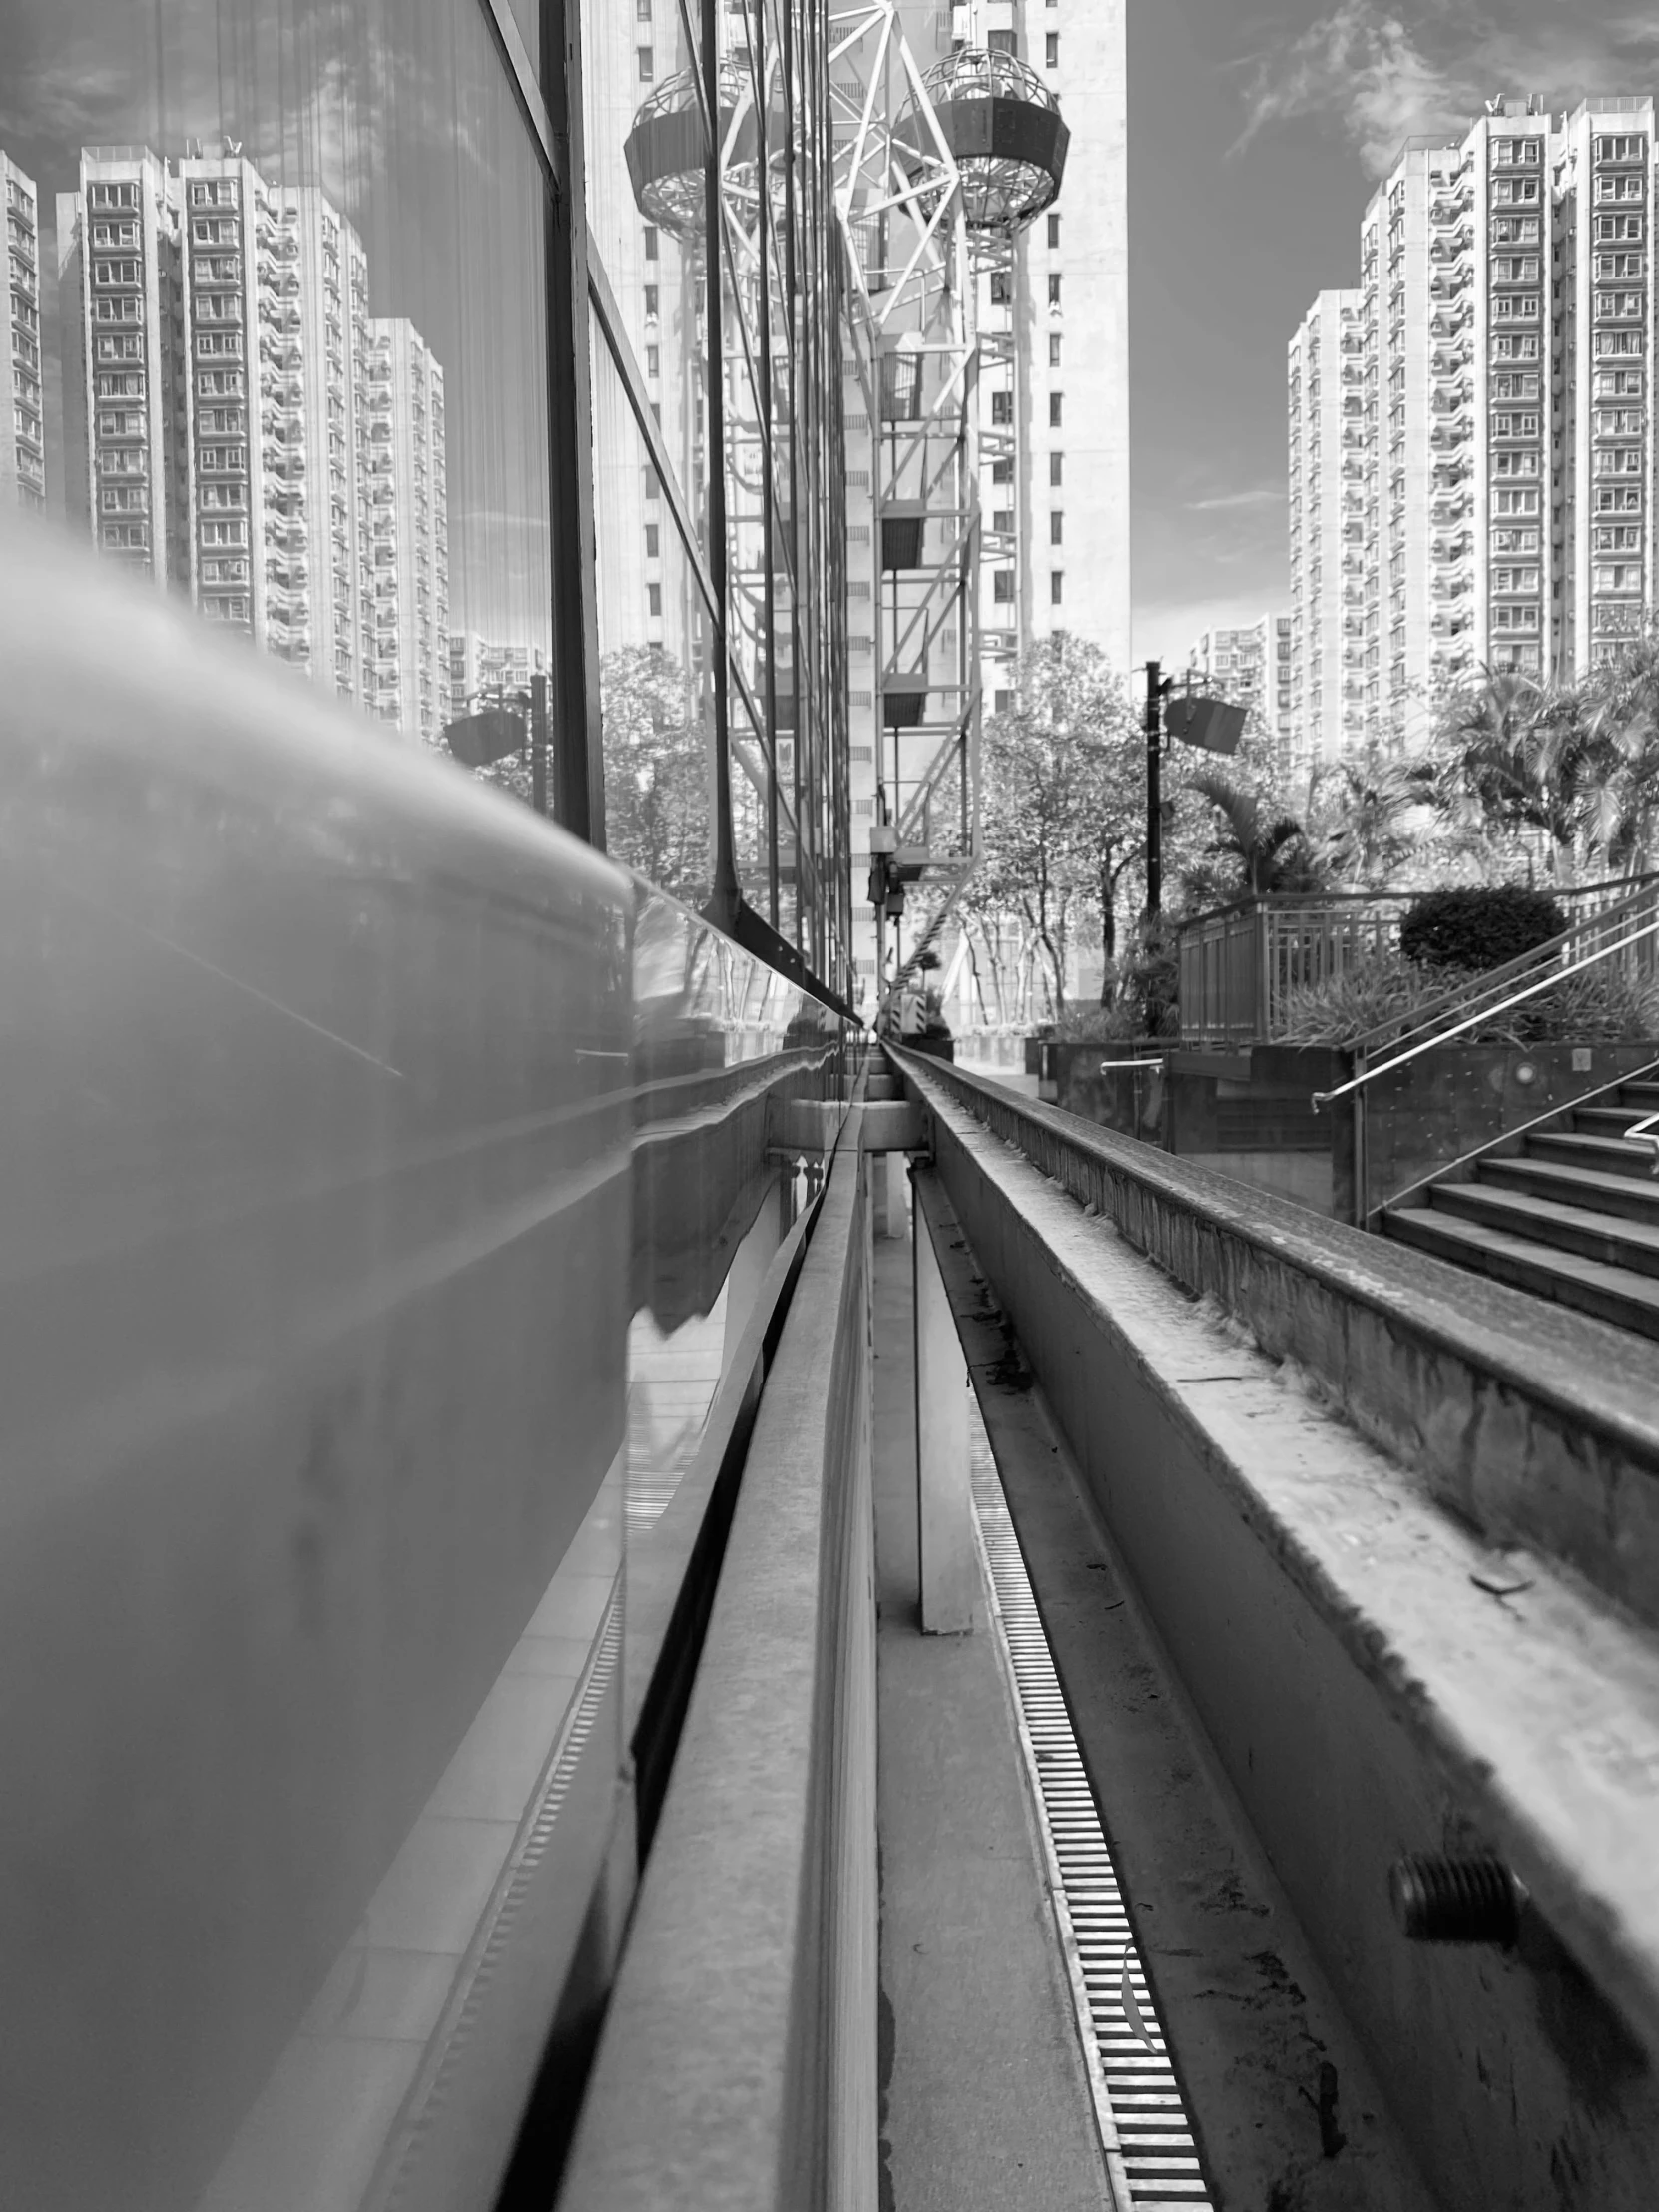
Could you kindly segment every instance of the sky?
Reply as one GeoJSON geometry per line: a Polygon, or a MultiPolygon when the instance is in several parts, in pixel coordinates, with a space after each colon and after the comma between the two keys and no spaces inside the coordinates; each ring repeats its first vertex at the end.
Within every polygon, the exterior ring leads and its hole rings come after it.
{"type": "Polygon", "coordinates": [[[1539,92],[1556,108],[1590,91],[1659,93],[1659,0],[1498,0],[1494,7],[1463,0],[1127,0],[1134,657],[1182,663],[1202,629],[1288,609],[1285,370],[1287,342],[1318,290],[1357,281],[1360,217],[1405,136],[1464,127],[1492,94],[1539,92]]]}

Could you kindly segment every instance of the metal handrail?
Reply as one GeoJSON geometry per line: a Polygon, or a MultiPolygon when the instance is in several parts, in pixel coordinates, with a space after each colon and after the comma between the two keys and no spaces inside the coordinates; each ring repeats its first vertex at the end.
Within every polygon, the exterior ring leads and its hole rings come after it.
{"type": "MultiPolygon", "coordinates": [[[[1639,889],[1569,926],[1487,972],[1481,993],[1502,992],[1503,985],[1544,967],[1592,929],[1604,929],[1652,898],[1652,887],[1659,883],[1659,875],[1635,877],[1639,889]]],[[[1405,1038],[1418,1036],[1458,1004],[1466,1004],[1466,991],[1454,984],[1427,1005],[1410,1027],[1396,1031],[1394,1022],[1377,1022],[1360,1037],[1354,1037],[1350,1051],[1368,1053],[1385,1038],[1392,1044],[1404,1044],[1405,1038]]],[[[1505,1006],[1494,1006],[1487,1010],[1502,1014],[1505,1006]]],[[[1621,944],[1612,944],[1607,951],[1619,951],[1621,944]]],[[[1567,969],[1553,969],[1553,975],[1565,974],[1567,969]]],[[[1440,1035],[1455,1035],[1455,1031],[1440,1031],[1440,1035]]]]}
{"type": "MultiPolygon", "coordinates": [[[[1394,1208],[1427,1186],[1450,1179],[1461,1169],[1495,1151],[1498,1145],[1511,1143],[1544,1126],[1659,1070],[1659,1056],[1596,1084],[1573,1097],[1552,1102],[1533,1117],[1475,1145],[1451,1161],[1435,1165],[1374,1205],[1366,1204],[1367,1227],[1371,1216],[1394,1208]]],[[[1657,1114],[1636,1125],[1656,1152],[1655,1174],[1659,1174],[1659,1136],[1645,1136],[1649,1124],[1659,1122],[1657,1114]]],[[[1628,1141],[1635,1132],[1626,1130],[1623,1141],[1628,1141]]]]}
{"type": "Polygon", "coordinates": [[[1358,1092],[1380,1076],[1409,1062],[1422,1053],[1504,1013],[1559,982],[1584,971],[1650,937],[1659,936],[1659,917],[1614,940],[1581,960],[1544,971],[1538,978],[1494,1004],[1478,1006],[1460,1021],[1434,1031],[1392,1057],[1367,1069],[1333,1090],[1312,1093],[1313,1110],[1358,1092]]]}

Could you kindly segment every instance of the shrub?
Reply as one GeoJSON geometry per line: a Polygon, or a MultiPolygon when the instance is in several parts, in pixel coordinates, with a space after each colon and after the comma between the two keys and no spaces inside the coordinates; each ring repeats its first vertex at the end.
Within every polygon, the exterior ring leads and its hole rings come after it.
{"type": "Polygon", "coordinates": [[[1423,894],[1413,901],[1400,924],[1400,951],[1410,960],[1429,968],[1480,971],[1503,965],[1558,935],[1568,926],[1560,905],[1549,895],[1514,885],[1441,890],[1423,894]]]}
{"type": "MultiPolygon", "coordinates": [[[[1345,1048],[1375,1030],[1389,1029],[1396,1035],[1416,1023],[1435,1002],[1460,983],[1479,988],[1481,971],[1427,968],[1384,953],[1325,981],[1290,993],[1275,1042],[1345,1048]]],[[[1454,1042],[1526,1045],[1623,1041],[1659,1037],[1659,989],[1637,984],[1606,967],[1567,977],[1519,1005],[1464,1032],[1454,1042]]],[[[1456,1020],[1455,1008],[1444,1016],[1447,1022],[1456,1020]]],[[[1374,1054],[1386,1049],[1377,1042],[1374,1054]]]]}

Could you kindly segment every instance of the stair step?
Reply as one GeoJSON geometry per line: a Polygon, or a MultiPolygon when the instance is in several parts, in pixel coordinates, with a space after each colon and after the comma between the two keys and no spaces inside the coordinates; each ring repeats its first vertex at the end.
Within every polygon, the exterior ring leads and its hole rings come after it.
{"type": "Polygon", "coordinates": [[[1643,1112],[1659,1112],[1659,1079],[1645,1079],[1626,1082],[1620,1086],[1618,1096],[1622,1102],[1626,1102],[1643,1112]]]}
{"type": "Polygon", "coordinates": [[[1539,1243],[1649,1276],[1659,1277],[1659,1219],[1640,1223],[1619,1215],[1488,1184],[1478,1178],[1467,1183],[1433,1185],[1429,1195],[1431,1208],[1539,1243]]]}
{"type": "Polygon", "coordinates": [[[1525,1155],[1485,1157],[1479,1164],[1480,1181],[1530,1191],[1536,1195],[1637,1221],[1659,1222],[1659,1181],[1525,1155]]]}
{"type": "Polygon", "coordinates": [[[1634,1271],[1570,1253],[1449,1214],[1434,1206],[1387,1209],[1382,1218],[1387,1233],[1424,1251],[1623,1328],[1659,1340],[1659,1283],[1634,1271]]]}
{"type": "Polygon", "coordinates": [[[1572,1120],[1574,1129],[1586,1134],[1600,1134],[1617,1138],[1631,1126],[1659,1111],[1659,1106],[1650,1109],[1644,1106],[1621,1104],[1581,1106],[1573,1110],[1572,1120]]]}
{"type": "Polygon", "coordinates": [[[1527,1155],[1590,1167],[1635,1178],[1649,1178],[1654,1155],[1646,1145],[1629,1145],[1614,1137],[1548,1128],[1533,1131],[1526,1139],[1527,1155]]]}

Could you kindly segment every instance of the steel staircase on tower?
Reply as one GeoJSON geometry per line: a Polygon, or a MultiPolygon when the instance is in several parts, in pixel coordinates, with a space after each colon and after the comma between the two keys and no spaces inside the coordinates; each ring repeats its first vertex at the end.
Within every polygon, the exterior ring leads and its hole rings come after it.
{"type": "Polygon", "coordinates": [[[1642,1077],[1623,1081],[1415,1189],[1404,1202],[1384,1207],[1379,1219],[1384,1233],[1442,1258],[1651,1338],[1659,1338],[1659,1150],[1649,1138],[1632,1142],[1626,1132],[1659,1114],[1659,1071],[1649,1070],[1642,1077]]]}

